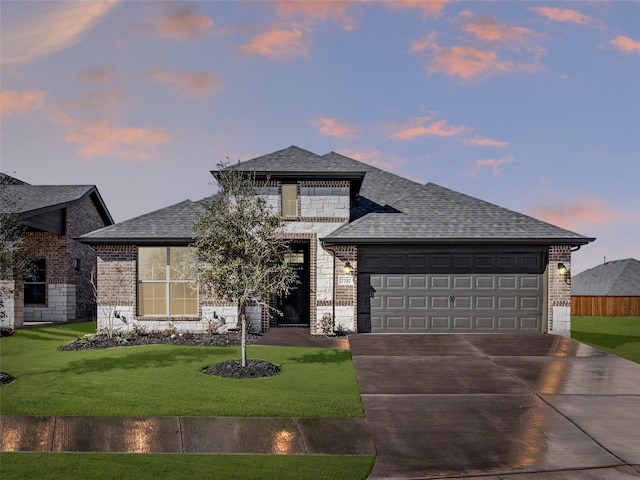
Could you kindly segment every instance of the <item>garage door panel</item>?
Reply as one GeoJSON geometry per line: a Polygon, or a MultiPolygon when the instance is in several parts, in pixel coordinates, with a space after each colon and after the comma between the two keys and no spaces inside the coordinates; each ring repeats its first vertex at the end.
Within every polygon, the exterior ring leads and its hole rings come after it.
{"type": "Polygon", "coordinates": [[[406,255],[383,256],[383,260],[372,263],[383,263],[388,270],[392,264],[394,269],[379,273],[360,273],[358,280],[358,312],[359,324],[368,327],[369,315],[371,320],[370,331],[377,332],[454,333],[493,332],[541,332],[543,327],[544,293],[544,278],[541,270],[535,270],[533,266],[540,267],[541,254],[522,255],[516,254],[460,255],[444,254],[425,257],[406,255]],[[525,267],[533,271],[516,271],[525,267]],[[427,271],[419,271],[426,264],[427,271]],[[502,271],[491,271],[501,267],[502,271]]]}
{"type": "Polygon", "coordinates": [[[449,309],[449,296],[432,296],[431,295],[429,304],[431,309],[449,309]]]}
{"type": "Polygon", "coordinates": [[[471,289],[473,284],[472,277],[470,276],[454,276],[453,279],[453,289],[462,289],[467,290],[471,289]]]}

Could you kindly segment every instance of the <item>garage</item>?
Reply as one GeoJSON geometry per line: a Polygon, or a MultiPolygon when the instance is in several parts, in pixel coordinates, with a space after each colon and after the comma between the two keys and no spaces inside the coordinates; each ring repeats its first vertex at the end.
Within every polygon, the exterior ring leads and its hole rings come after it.
{"type": "Polygon", "coordinates": [[[544,331],[545,317],[544,306],[546,251],[497,251],[489,249],[470,251],[431,251],[427,249],[415,249],[411,252],[369,247],[361,250],[358,256],[358,332],[386,333],[527,333],[544,331]]]}

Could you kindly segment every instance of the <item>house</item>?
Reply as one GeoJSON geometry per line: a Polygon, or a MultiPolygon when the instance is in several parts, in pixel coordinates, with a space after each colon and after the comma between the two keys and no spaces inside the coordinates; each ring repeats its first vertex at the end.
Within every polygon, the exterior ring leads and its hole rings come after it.
{"type": "Polygon", "coordinates": [[[96,318],[96,304],[93,278],[96,268],[96,254],[94,249],[78,241],[77,237],[100,228],[114,224],[113,220],[95,185],[31,185],[2,173],[0,192],[0,212],[15,215],[24,228],[22,240],[21,254],[31,260],[32,274],[25,278],[4,280],[5,291],[9,292],[4,300],[5,316],[2,320],[2,328],[13,328],[21,326],[24,322],[43,321],[62,322],[96,318]]]}
{"type": "MultiPolygon", "coordinates": [[[[255,328],[264,331],[274,327],[304,327],[317,334],[328,319],[337,330],[380,333],[567,332],[570,328],[570,281],[566,269],[571,263],[571,250],[595,240],[431,183],[423,185],[334,152],[322,156],[294,146],[229,167],[255,175],[262,183],[259,191],[285,219],[284,235],[289,239],[301,284],[289,297],[272,299],[272,304],[285,314],[278,316],[255,307],[249,312],[255,328]]],[[[168,325],[179,330],[192,331],[205,330],[210,323],[222,319],[230,323],[237,321],[237,309],[216,299],[198,287],[195,273],[172,279],[170,273],[171,261],[183,261],[193,240],[193,227],[200,210],[199,202],[186,201],[85,235],[80,240],[95,247],[98,255],[99,288],[99,327],[161,329],[168,325]]]]}
{"type": "Polygon", "coordinates": [[[587,316],[640,316],[640,261],[632,258],[605,262],[580,273],[572,278],[572,314],[587,316]]]}

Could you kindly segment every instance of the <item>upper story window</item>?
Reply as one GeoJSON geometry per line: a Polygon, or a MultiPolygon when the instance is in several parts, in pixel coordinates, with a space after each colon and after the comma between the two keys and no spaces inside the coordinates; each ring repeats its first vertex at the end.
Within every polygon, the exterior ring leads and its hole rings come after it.
{"type": "Polygon", "coordinates": [[[138,308],[140,316],[198,316],[198,290],[195,254],[193,249],[189,247],[138,247],[138,308]]]}
{"type": "Polygon", "coordinates": [[[33,262],[33,267],[28,278],[25,279],[24,290],[24,303],[31,305],[46,305],[46,259],[38,259],[33,262]]]}
{"type": "Polygon", "coordinates": [[[282,203],[281,208],[283,218],[284,217],[298,217],[298,187],[296,183],[282,183],[281,186],[281,199],[282,203]]]}

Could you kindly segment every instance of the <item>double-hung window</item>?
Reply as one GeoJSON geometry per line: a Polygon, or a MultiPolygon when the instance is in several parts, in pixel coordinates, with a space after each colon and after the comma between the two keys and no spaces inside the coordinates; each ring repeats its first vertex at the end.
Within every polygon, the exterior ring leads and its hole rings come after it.
{"type": "Polygon", "coordinates": [[[196,262],[194,249],[187,247],[138,247],[138,308],[140,316],[198,316],[198,286],[196,278],[196,262]]]}
{"type": "Polygon", "coordinates": [[[46,305],[46,259],[39,259],[34,261],[33,262],[33,267],[25,281],[24,288],[24,303],[30,305],[46,305]]]}

